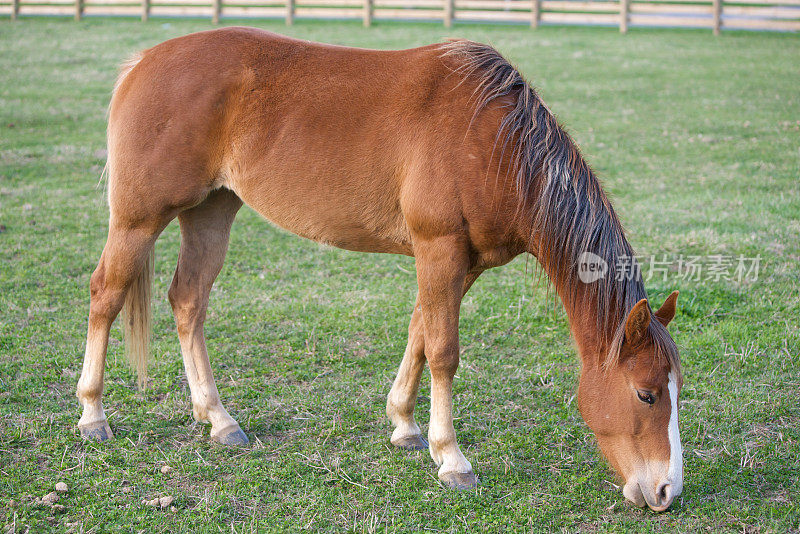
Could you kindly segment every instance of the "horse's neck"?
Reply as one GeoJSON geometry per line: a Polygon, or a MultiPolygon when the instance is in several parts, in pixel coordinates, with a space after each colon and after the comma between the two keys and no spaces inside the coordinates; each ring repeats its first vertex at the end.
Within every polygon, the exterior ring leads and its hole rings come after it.
{"type": "MultiPolygon", "coordinates": [[[[570,327],[584,365],[593,366],[603,359],[609,348],[619,326],[624,319],[625,291],[645,292],[640,281],[634,282],[635,288],[625,286],[626,282],[618,280],[612,259],[603,258],[608,264],[605,276],[598,280],[588,283],[581,281],[578,270],[565,274],[562,269],[550,270],[562,276],[551,280],[561,301],[567,316],[570,327]]],[[[578,257],[567,261],[579,262],[578,257]]]]}
{"type": "Polygon", "coordinates": [[[578,280],[571,281],[560,281],[556,286],[570,325],[570,329],[578,347],[581,358],[585,364],[593,364],[605,350],[612,333],[598,331],[596,292],[589,291],[590,286],[578,280]],[[574,284],[577,284],[577,290],[574,289],[574,284]]]}

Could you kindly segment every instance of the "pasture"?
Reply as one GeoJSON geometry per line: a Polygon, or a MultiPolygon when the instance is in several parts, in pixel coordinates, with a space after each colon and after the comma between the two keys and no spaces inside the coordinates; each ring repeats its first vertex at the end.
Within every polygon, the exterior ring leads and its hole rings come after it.
{"type": "MultiPolygon", "coordinates": [[[[208,442],[208,427],[194,422],[173,317],[165,296],[178,258],[178,225],[170,225],[156,245],[153,339],[149,387],[141,392],[124,360],[119,326],[112,328],[104,402],[116,439],[102,444],[81,441],[76,425],[81,412],[74,394],[85,342],[89,278],[105,242],[108,214],[100,175],[104,164],[105,114],[118,63],[137,50],[211,25],[205,21],[88,19],[81,22],[27,18],[0,23],[0,522],[8,531],[143,532],[355,531],[679,531],[796,532],[800,527],[800,409],[796,397],[800,386],[800,179],[800,38],[790,34],[727,33],[716,38],[704,31],[636,30],[622,37],[615,28],[493,27],[382,23],[365,30],[359,23],[302,21],[288,29],[276,20],[244,23],[308,39],[373,48],[405,48],[458,36],[491,43],[519,67],[574,136],[601,177],[637,251],[653,270],[646,284],[655,307],[675,288],[682,292],[671,331],[681,351],[685,381],[680,422],[685,454],[685,492],[667,513],[657,514],[627,505],[573,401],[579,367],[564,314],[530,257],[484,274],[465,298],[461,318],[462,359],[455,383],[456,431],[482,483],[474,493],[441,488],[429,453],[394,450],[384,402],[403,352],[416,287],[413,258],[367,255],[322,247],[275,229],[246,207],[236,217],[226,264],[214,288],[205,329],[214,372],[223,402],[251,439],[248,449],[232,449],[208,442]],[[757,272],[738,280],[734,269],[739,259],[759,258],[757,272]],[[69,486],[55,509],[38,501],[63,481],[69,486]],[[165,509],[142,502],[165,496],[175,499],[165,509]],[[683,261],[694,257],[703,270],[687,274],[683,261]],[[722,261],[732,262],[727,276],[715,276],[722,261]],[[647,261],[652,254],[667,267],[647,261]]],[[[424,376],[416,418],[426,430],[430,377],[424,376]]]]}

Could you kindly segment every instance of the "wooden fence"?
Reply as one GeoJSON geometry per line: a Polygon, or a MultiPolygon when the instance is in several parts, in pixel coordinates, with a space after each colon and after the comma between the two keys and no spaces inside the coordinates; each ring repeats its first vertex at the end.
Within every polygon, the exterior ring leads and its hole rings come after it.
{"type": "Polygon", "coordinates": [[[272,0],[0,0],[0,15],[9,15],[13,20],[21,15],[65,15],[80,19],[85,15],[121,15],[136,16],[146,20],[150,17],[175,16],[209,17],[216,23],[223,17],[284,18],[289,25],[297,18],[361,19],[366,27],[376,20],[416,20],[439,21],[449,28],[455,21],[525,23],[535,28],[541,24],[562,24],[618,26],[623,34],[632,26],[656,27],[661,26],[707,28],[717,34],[724,29],[745,29],[787,31],[800,31],[800,0],[272,0]]]}

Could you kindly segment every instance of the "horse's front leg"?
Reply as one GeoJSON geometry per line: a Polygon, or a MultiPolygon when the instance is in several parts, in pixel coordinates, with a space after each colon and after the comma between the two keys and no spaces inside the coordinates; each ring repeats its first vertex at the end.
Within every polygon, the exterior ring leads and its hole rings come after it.
{"type": "Polygon", "coordinates": [[[409,450],[421,450],[427,448],[428,444],[422,436],[420,428],[414,418],[414,410],[416,403],[422,371],[424,366],[424,339],[421,310],[418,299],[410,320],[407,346],[400,366],[387,399],[386,414],[395,426],[390,442],[397,447],[409,450]]]}
{"type": "MultiPolygon", "coordinates": [[[[395,427],[391,439],[391,443],[400,448],[410,450],[420,450],[428,447],[428,443],[423,439],[421,431],[414,418],[414,411],[416,404],[421,376],[425,360],[424,346],[425,348],[421,308],[418,297],[410,321],[407,346],[400,366],[387,399],[387,414],[395,427]]],[[[469,289],[480,273],[471,273],[466,276],[462,297],[469,289]]]]}
{"type": "Polygon", "coordinates": [[[470,463],[461,452],[456,440],[452,412],[452,382],[459,363],[459,346],[458,329],[460,305],[468,277],[469,264],[467,247],[462,236],[444,236],[433,239],[415,241],[415,252],[419,290],[418,303],[421,309],[425,343],[424,348],[432,376],[430,425],[428,434],[431,456],[439,467],[438,477],[447,486],[458,489],[471,489],[477,485],[477,478],[470,463]]]}

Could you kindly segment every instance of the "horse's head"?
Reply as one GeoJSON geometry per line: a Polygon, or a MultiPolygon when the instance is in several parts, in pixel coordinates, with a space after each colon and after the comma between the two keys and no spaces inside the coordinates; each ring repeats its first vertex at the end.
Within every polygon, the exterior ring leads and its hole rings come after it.
{"type": "Polygon", "coordinates": [[[638,506],[647,505],[655,511],[665,511],[682,490],[683,480],[682,450],[678,426],[678,397],[682,384],[676,348],[665,327],[674,316],[677,296],[675,291],[653,315],[646,300],[642,300],[632,308],[615,338],[610,355],[602,364],[592,366],[584,359],[578,394],[578,405],[583,418],[596,435],[601,450],[625,481],[623,495],[638,506]]]}

